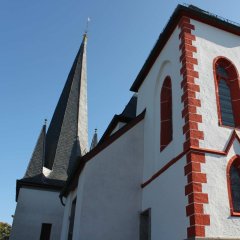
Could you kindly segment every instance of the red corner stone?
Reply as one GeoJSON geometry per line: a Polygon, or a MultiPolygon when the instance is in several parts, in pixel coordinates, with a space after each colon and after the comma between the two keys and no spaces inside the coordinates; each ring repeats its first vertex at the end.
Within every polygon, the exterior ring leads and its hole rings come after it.
{"type": "Polygon", "coordinates": [[[188,180],[188,183],[194,182],[203,183],[207,183],[207,178],[205,173],[197,172],[193,172],[191,173],[187,176],[188,180]]]}
{"type": "Polygon", "coordinates": [[[187,207],[186,205],[186,216],[190,216],[194,214],[203,214],[204,210],[203,208],[203,204],[193,203],[191,205],[190,203],[187,207]]]}
{"type": "Polygon", "coordinates": [[[191,162],[184,167],[185,176],[186,175],[192,172],[201,172],[201,167],[200,163],[196,162],[191,162]]]}
{"type": "Polygon", "coordinates": [[[194,203],[208,203],[208,194],[204,193],[193,193],[189,195],[188,194],[188,198],[189,204],[194,203]]]}
{"type": "Polygon", "coordinates": [[[206,163],[205,162],[205,154],[203,153],[191,152],[187,154],[187,163],[192,162],[206,163]]]}
{"type": "Polygon", "coordinates": [[[198,123],[196,122],[190,122],[192,121],[188,122],[184,125],[183,130],[183,134],[184,134],[190,130],[198,130],[198,123]]]}
{"type": "Polygon", "coordinates": [[[210,225],[210,216],[205,214],[195,214],[197,215],[192,215],[190,218],[190,225],[210,225]]]}
{"type": "Polygon", "coordinates": [[[195,237],[205,237],[205,227],[203,226],[190,226],[192,227],[188,227],[187,232],[188,238],[195,237]]]}

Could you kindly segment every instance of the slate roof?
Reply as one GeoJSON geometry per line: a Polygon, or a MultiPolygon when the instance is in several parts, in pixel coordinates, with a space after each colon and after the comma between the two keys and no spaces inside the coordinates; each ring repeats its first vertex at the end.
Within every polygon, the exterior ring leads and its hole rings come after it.
{"type": "Polygon", "coordinates": [[[137,103],[137,94],[134,94],[131,98],[128,103],[125,107],[121,114],[123,116],[129,118],[134,118],[136,117],[137,103]]]}
{"type": "Polygon", "coordinates": [[[50,169],[52,169],[53,164],[57,148],[58,142],[60,135],[64,117],[70,92],[75,71],[75,69],[77,65],[77,61],[82,50],[82,44],[80,50],[78,53],[75,59],[62,92],[56,107],[51,121],[47,132],[46,143],[47,141],[46,148],[46,154],[44,166],[50,169]]]}
{"type": "Polygon", "coordinates": [[[127,123],[129,122],[136,117],[137,103],[137,94],[134,94],[129,101],[120,115],[114,115],[114,116],[107,128],[103,135],[99,141],[99,144],[103,143],[111,134],[115,127],[116,127],[117,123],[122,122],[127,123]]]}
{"type": "Polygon", "coordinates": [[[31,184],[40,185],[44,187],[49,186],[58,188],[62,186],[71,170],[77,157],[84,155],[88,148],[87,117],[87,86],[86,63],[86,47],[87,37],[85,33],[82,42],[71,69],[55,110],[46,134],[46,125],[43,126],[34,151],[23,179],[17,181],[17,189],[24,184],[31,184]],[[43,171],[43,166],[51,170],[49,176],[44,176],[43,171]]]}
{"type": "Polygon", "coordinates": [[[86,58],[85,54],[86,40],[86,36],[85,36],[74,62],[56,108],[46,136],[46,150],[45,167],[53,170],[51,177],[53,178],[65,180],[67,177],[68,166],[73,164],[68,162],[73,160],[72,155],[72,148],[74,148],[75,139],[79,138],[80,150],[80,154],[83,155],[86,150],[88,141],[87,126],[87,118],[86,79],[86,58]],[[83,113],[79,122],[80,112],[82,108],[84,108],[83,113]],[[79,132],[80,128],[85,128],[85,132],[81,133],[79,132]],[[82,99],[83,96],[86,99],[82,99]]]}
{"type": "Polygon", "coordinates": [[[44,161],[45,143],[46,129],[46,125],[44,125],[41,130],[40,134],[38,138],[37,143],[34,150],[28,166],[26,172],[24,176],[24,178],[28,178],[33,177],[42,173],[42,170],[44,161]]]}

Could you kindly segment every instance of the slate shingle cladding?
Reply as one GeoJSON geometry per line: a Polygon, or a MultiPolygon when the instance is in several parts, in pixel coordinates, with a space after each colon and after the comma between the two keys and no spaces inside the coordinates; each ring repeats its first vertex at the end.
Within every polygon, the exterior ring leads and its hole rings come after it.
{"type": "Polygon", "coordinates": [[[47,133],[46,132],[46,125],[43,126],[34,151],[23,179],[17,181],[17,196],[20,187],[23,185],[33,185],[37,186],[59,188],[63,186],[72,168],[77,157],[82,156],[87,150],[88,139],[87,128],[87,87],[86,64],[86,44],[87,38],[85,34],[82,43],[73,64],[62,92],[50,123],[47,133]],[[43,174],[43,166],[51,170],[49,175],[43,174]]]}
{"type": "Polygon", "coordinates": [[[34,150],[30,161],[25,174],[24,177],[24,178],[28,178],[33,177],[42,173],[43,162],[44,160],[45,143],[46,129],[46,125],[44,125],[41,130],[40,134],[38,138],[37,143],[34,150]]]}
{"type": "Polygon", "coordinates": [[[137,94],[134,94],[126,106],[121,114],[123,116],[128,118],[132,118],[132,119],[136,117],[137,103],[137,94]]]}

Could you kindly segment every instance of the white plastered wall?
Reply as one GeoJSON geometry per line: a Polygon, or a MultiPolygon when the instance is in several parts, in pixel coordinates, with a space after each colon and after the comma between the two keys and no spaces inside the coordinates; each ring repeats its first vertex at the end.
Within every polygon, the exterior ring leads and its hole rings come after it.
{"type": "Polygon", "coordinates": [[[183,170],[186,163],[185,156],[157,178],[149,185],[144,188],[143,191],[142,210],[144,211],[146,209],[151,208],[151,231],[152,235],[151,238],[152,240],[165,239],[186,239],[187,232],[187,228],[189,225],[189,221],[186,215],[185,208],[187,204],[187,197],[185,197],[184,186],[186,185],[187,181],[183,170]]]}
{"type": "Polygon", "coordinates": [[[240,146],[239,141],[235,140],[227,156],[220,156],[209,154],[206,157],[206,163],[202,165],[202,172],[207,173],[207,184],[203,184],[203,192],[208,193],[209,203],[204,205],[205,212],[210,214],[210,226],[205,226],[206,237],[223,237],[221,238],[231,237],[235,239],[240,239],[240,217],[231,217],[230,210],[229,199],[227,185],[226,170],[228,163],[231,158],[237,154],[240,155],[240,146]]]}
{"type": "Polygon", "coordinates": [[[240,69],[240,37],[216,28],[196,21],[191,19],[192,24],[196,27],[194,33],[196,36],[196,40],[194,43],[197,48],[197,52],[195,55],[198,61],[198,65],[195,66],[195,70],[199,72],[199,78],[196,83],[200,85],[200,94],[198,94],[201,101],[201,108],[198,108],[198,113],[202,115],[203,123],[199,124],[200,130],[204,130],[204,141],[200,141],[200,146],[205,148],[209,148],[219,150],[223,150],[225,147],[231,134],[232,130],[228,128],[219,126],[218,123],[218,119],[216,97],[213,70],[213,62],[215,58],[220,56],[224,56],[232,61],[236,67],[236,69],[240,69]]]}
{"type": "MultiPolygon", "coordinates": [[[[143,160],[143,131],[144,121],[142,121],[135,126],[90,160],[85,166],[80,175],[77,192],[77,202],[74,226],[74,231],[73,240],[126,240],[139,239],[139,215],[141,211],[141,191],[143,160]]],[[[69,215],[71,199],[71,193],[67,201],[68,215],[69,215]]],[[[67,240],[66,235],[60,239],[67,240]]]]}
{"type": "Polygon", "coordinates": [[[51,240],[61,239],[60,238],[62,223],[63,213],[64,209],[60,202],[59,197],[59,192],[45,190],[26,188],[22,187],[19,192],[18,201],[14,217],[13,226],[13,231],[12,229],[10,240],[24,240],[28,239],[35,240],[39,240],[41,231],[42,223],[52,223],[51,236],[51,240]],[[41,209],[41,211],[38,210],[41,209]]]}
{"type": "MultiPolygon", "coordinates": [[[[182,129],[184,125],[181,112],[183,109],[183,104],[181,98],[183,92],[181,88],[181,82],[183,78],[180,74],[181,65],[180,58],[181,53],[179,49],[180,42],[179,37],[180,30],[176,28],[158,57],[140,88],[138,94],[138,103],[137,112],[140,113],[146,107],[145,125],[144,128],[144,164],[143,183],[147,180],[169,162],[178,155],[183,152],[183,144],[185,140],[182,129]],[[160,153],[160,95],[163,82],[167,76],[170,76],[172,85],[172,96],[173,136],[173,141],[160,153]]],[[[186,178],[184,175],[184,167],[186,163],[185,158],[182,158],[154,180],[143,189],[142,211],[148,208],[152,208],[151,215],[151,224],[152,240],[158,240],[160,235],[162,239],[182,239],[186,238],[188,224],[188,219],[186,216],[185,208],[187,204],[187,199],[184,192],[186,183],[186,178]]]]}
{"type": "Polygon", "coordinates": [[[61,240],[64,240],[68,238],[68,233],[70,220],[71,212],[72,203],[76,197],[77,194],[76,189],[74,191],[70,192],[67,198],[63,198],[63,202],[65,202],[64,211],[63,219],[62,223],[61,236],[61,240]]]}
{"type": "Polygon", "coordinates": [[[180,74],[181,64],[179,59],[180,55],[179,44],[180,46],[179,36],[180,30],[176,28],[161,52],[138,91],[138,95],[137,114],[141,113],[146,108],[144,132],[144,167],[143,182],[150,178],[155,173],[172,159],[183,151],[184,136],[182,130],[184,123],[181,113],[183,109],[183,105],[181,102],[182,91],[181,86],[182,77],[180,74]],[[160,94],[163,82],[167,76],[170,76],[172,84],[172,96],[173,132],[173,141],[160,153],[160,94]]]}
{"type": "MultiPolygon", "coordinates": [[[[196,37],[195,45],[197,48],[197,52],[195,55],[198,61],[198,65],[194,69],[199,72],[199,79],[196,83],[200,85],[200,94],[198,94],[201,101],[201,108],[198,108],[198,113],[202,115],[203,121],[198,127],[204,132],[204,141],[200,141],[200,146],[204,148],[223,151],[226,147],[230,139],[233,130],[229,128],[223,127],[218,125],[218,119],[213,68],[213,62],[216,57],[220,56],[224,56],[233,62],[237,69],[240,69],[240,37],[224,31],[196,21],[191,19],[191,23],[196,26],[194,33],[196,37]]],[[[227,186],[226,171],[228,161],[236,154],[240,154],[240,147],[238,142],[235,141],[227,156],[222,156],[210,154],[206,154],[206,163],[202,165],[202,172],[207,174],[207,184],[203,184],[203,192],[208,193],[209,204],[204,204],[205,212],[210,215],[210,226],[206,226],[206,237],[235,237],[240,239],[240,218],[230,216],[230,210],[227,186]]]]}
{"type": "Polygon", "coordinates": [[[65,198],[66,203],[65,204],[64,214],[63,219],[61,236],[61,240],[65,240],[68,239],[68,234],[70,219],[71,213],[72,203],[77,196],[77,202],[75,211],[74,224],[75,227],[74,228],[73,235],[78,236],[80,235],[80,229],[82,229],[76,226],[81,226],[81,221],[82,219],[78,216],[81,216],[82,207],[82,203],[84,186],[84,179],[85,171],[82,171],[79,177],[77,190],[76,189],[68,194],[67,198],[65,198]]]}

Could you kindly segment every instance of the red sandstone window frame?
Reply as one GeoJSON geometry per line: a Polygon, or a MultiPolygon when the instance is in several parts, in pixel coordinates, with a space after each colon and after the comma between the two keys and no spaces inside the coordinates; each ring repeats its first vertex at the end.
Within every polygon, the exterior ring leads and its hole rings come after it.
{"type": "Polygon", "coordinates": [[[215,88],[216,98],[217,108],[218,118],[218,122],[219,126],[227,127],[232,128],[240,128],[240,114],[236,114],[240,111],[237,110],[240,109],[240,92],[239,75],[237,70],[235,66],[232,62],[232,61],[227,58],[223,56],[219,56],[214,59],[213,64],[213,69],[215,88]],[[231,95],[232,106],[234,121],[234,127],[223,124],[221,113],[221,108],[219,96],[219,85],[220,77],[217,73],[217,66],[220,65],[225,68],[229,76],[229,78],[225,78],[221,76],[221,79],[225,80],[229,88],[231,95]]]}
{"type": "Polygon", "coordinates": [[[240,155],[236,155],[232,157],[229,161],[227,167],[227,185],[229,201],[230,210],[230,214],[231,216],[240,217],[240,212],[236,212],[234,211],[232,195],[231,182],[230,173],[231,167],[234,162],[238,160],[240,161],[240,155]]]}
{"type": "Polygon", "coordinates": [[[160,151],[162,151],[169,145],[173,138],[173,130],[172,111],[172,84],[170,76],[166,76],[163,82],[163,83],[160,94],[160,151]]]}

